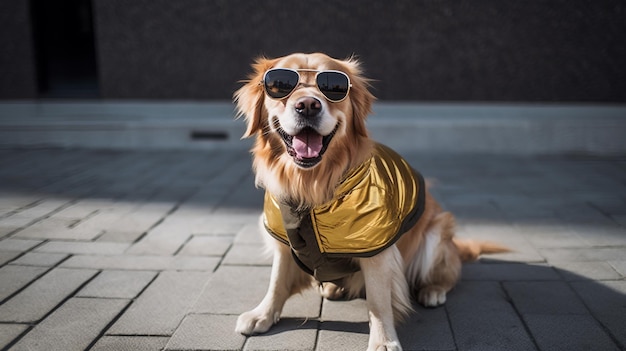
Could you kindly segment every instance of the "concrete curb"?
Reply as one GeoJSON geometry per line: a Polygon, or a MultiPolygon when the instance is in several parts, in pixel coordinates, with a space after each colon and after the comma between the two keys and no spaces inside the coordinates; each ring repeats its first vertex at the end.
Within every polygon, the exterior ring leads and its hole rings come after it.
{"type": "MultiPolygon", "coordinates": [[[[373,138],[399,150],[415,150],[431,152],[522,154],[567,154],[572,153],[606,155],[621,155],[626,153],[626,106],[619,105],[507,104],[440,104],[379,102],[375,104],[373,114],[367,122],[373,138]]],[[[234,121],[234,106],[229,102],[0,102],[0,147],[56,147],[79,148],[134,149],[248,149],[252,140],[239,140],[245,129],[243,121],[234,121]]]]}

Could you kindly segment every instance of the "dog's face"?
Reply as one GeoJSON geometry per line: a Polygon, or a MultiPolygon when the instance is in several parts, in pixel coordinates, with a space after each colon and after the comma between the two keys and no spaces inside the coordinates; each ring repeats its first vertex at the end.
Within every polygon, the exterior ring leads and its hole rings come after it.
{"type": "Polygon", "coordinates": [[[323,177],[330,177],[328,187],[324,192],[332,191],[332,186],[353,163],[363,159],[359,155],[367,153],[368,137],[365,122],[374,98],[368,90],[368,80],[362,76],[358,63],[355,59],[337,60],[323,54],[295,54],[275,59],[259,58],[253,66],[254,70],[246,84],[234,94],[239,114],[246,118],[247,130],[243,137],[257,136],[253,151],[257,182],[266,187],[273,182],[279,183],[273,188],[285,188],[288,182],[301,181],[297,188],[306,193],[306,183],[320,182],[323,177]]]}
{"type": "Polygon", "coordinates": [[[268,112],[269,126],[272,132],[279,134],[285,145],[285,149],[296,165],[304,169],[315,167],[322,159],[333,138],[341,126],[345,126],[348,116],[352,111],[349,97],[350,81],[345,67],[335,60],[330,59],[324,55],[292,55],[279,60],[264,78],[264,90],[271,92],[279,85],[284,85],[287,80],[292,84],[285,90],[283,94],[287,92],[290,87],[294,87],[291,93],[283,98],[275,98],[265,93],[265,106],[268,112]],[[320,74],[331,77],[326,79],[332,79],[338,81],[345,77],[345,80],[337,83],[342,96],[338,99],[329,100],[324,94],[321,89],[327,90],[326,86],[318,84],[320,74]],[[296,79],[296,84],[291,78],[296,79]]]}

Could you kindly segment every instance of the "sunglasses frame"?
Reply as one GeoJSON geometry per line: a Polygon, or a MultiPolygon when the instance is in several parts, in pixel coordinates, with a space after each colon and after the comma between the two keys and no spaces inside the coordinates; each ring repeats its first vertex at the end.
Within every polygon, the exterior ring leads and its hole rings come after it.
{"type": "Polygon", "coordinates": [[[299,72],[315,72],[315,85],[320,92],[329,102],[338,103],[344,101],[348,97],[350,90],[352,86],[349,76],[344,72],[337,70],[326,70],[304,69],[278,68],[273,68],[266,71],[261,82],[259,84],[263,86],[264,91],[269,98],[276,100],[282,100],[288,98],[298,87],[301,83],[301,77],[299,72]],[[267,86],[265,83],[266,78],[269,72],[277,70],[282,70],[291,71],[297,74],[298,79],[297,83],[291,91],[285,96],[281,98],[275,98],[270,95],[267,90],[267,86]],[[345,95],[342,99],[338,100],[333,100],[328,97],[320,88],[319,84],[317,82],[317,77],[322,73],[338,73],[346,77],[348,85],[345,95]]]}

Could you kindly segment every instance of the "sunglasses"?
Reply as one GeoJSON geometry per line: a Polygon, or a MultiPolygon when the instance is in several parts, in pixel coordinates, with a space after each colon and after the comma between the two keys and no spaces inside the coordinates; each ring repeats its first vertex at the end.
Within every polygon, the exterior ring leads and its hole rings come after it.
{"type": "Polygon", "coordinates": [[[350,89],[351,85],[348,75],[340,71],[330,70],[296,69],[277,68],[268,70],[263,77],[263,84],[266,94],[273,99],[283,99],[289,97],[300,83],[300,74],[297,72],[316,72],[315,78],[317,87],[322,94],[331,102],[341,102],[346,98],[350,89]]]}

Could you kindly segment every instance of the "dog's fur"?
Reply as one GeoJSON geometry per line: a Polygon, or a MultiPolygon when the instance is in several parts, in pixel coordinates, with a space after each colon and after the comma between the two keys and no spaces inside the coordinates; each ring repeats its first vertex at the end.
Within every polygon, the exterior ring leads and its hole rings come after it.
{"type": "MultiPolygon", "coordinates": [[[[346,172],[361,164],[371,156],[374,144],[369,137],[365,122],[375,98],[369,91],[368,79],[363,77],[359,64],[356,59],[337,60],[320,53],[310,54],[295,54],[275,59],[259,58],[253,66],[254,70],[245,85],[234,94],[240,116],[244,116],[248,127],[243,137],[257,137],[252,151],[256,183],[278,198],[288,199],[301,209],[309,209],[329,201],[346,172]],[[315,85],[314,73],[302,72],[300,86],[287,98],[278,101],[267,97],[260,83],[265,72],[272,68],[335,70],[345,72],[350,78],[352,86],[346,99],[337,103],[328,102],[315,85]],[[319,163],[312,167],[304,168],[297,165],[279,134],[279,129],[291,135],[296,135],[304,126],[315,129],[322,136],[335,133],[319,163]],[[322,104],[319,115],[305,120],[296,110],[296,104],[304,98],[314,98],[322,104]]],[[[422,305],[432,307],[444,304],[447,293],[455,284],[459,277],[462,260],[474,260],[482,253],[507,251],[504,247],[471,241],[462,241],[454,237],[454,216],[444,211],[430,195],[426,192],[425,209],[419,221],[392,246],[371,258],[354,258],[362,269],[338,283],[325,283],[320,286],[322,296],[331,299],[352,298],[366,295],[366,303],[369,310],[370,328],[369,350],[401,350],[394,323],[402,320],[412,310],[410,298],[412,293],[422,305]]],[[[278,321],[284,304],[290,296],[314,285],[314,279],[298,267],[292,256],[290,247],[266,235],[274,254],[269,288],[266,295],[257,307],[239,316],[235,330],[246,335],[265,332],[278,321]]]]}

